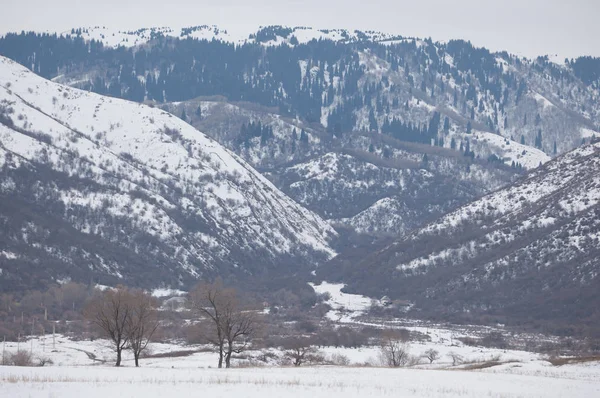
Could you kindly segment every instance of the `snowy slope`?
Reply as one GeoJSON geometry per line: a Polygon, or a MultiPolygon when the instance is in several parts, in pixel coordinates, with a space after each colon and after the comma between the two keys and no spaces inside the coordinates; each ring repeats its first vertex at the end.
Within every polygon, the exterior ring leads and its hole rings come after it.
{"type": "Polygon", "coordinates": [[[494,154],[503,160],[505,164],[510,165],[514,162],[520,164],[526,169],[533,169],[549,161],[551,157],[542,151],[531,146],[521,144],[508,138],[493,133],[478,131],[474,131],[471,135],[463,134],[460,136],[464,139],[468,138],[474,151],[484,157],[494,154]]]}
{"type": "Polygon", "coordinates": [[[202,25],[191,27],[182,28],[166,27],[157,27],[143,28],[136,30],[121,30],[108,28],[101,26],[79,28],[75,28],[70,31],[60,33],[66,36],[80,37],[87,41],[94,40],[102,42],[104,46],[116,48],[119,47],[132,47],[146,44],[153,39],[159,36],[173,37],[184,39],[189,38],[199,40],[220,40],[228,42],[242,43],[248,35],[232,35],[226,30],[222,30],[213,25],[202,25]]]}
{"type": "Polygon", "coordinates": [[[409,150],[391,146],[384,148],[392,154],[385,162],[367,150],[370,144],[367,140],[363,153],[359,150],[361,141],[371,137],[348,137],[358,149],[344,153],[331,152],[287,168],[281,175],[281,189],[300,203],[335,223],[347,225],[362,233],[400,235],[415,228],[422,227],[424,223],[511,181],[514,177],[510,171],[493,168],[481,163],[473,163],[467,169],[464,157],[453,157],[443,151],[439,154],[429,153],[427,163],[423,164],[421,150],[427,151],[430,147],[424,146],[409,150]]]}
{"type": "Polygon", "coordinates": [[[274,30],[273,39],[260,41],[264,45],[268,46],[286,44],[291,44],[293,36],[300,45],[314,40],[329,40],[339,42],[354,42],[362,40],[387,43],[399,38],[397,36],[380,32],[370,31],[364,32],[356,30],[336,29],[318,29],[310,27],[298,27],[286,28],[277,26],[273,27],[261,27],[251,31],[242,31],[235,29],[221,28],[214,25],[202,25],[190,27],[153,27],[127,31],[108,28],[101,26],[77,28],[61,33],[66,36],[80,37],[86,40],[94,40],[102,42],[106,47],[132,47],[146,44],[156,37],[161,36],[184,39],[207,40],[216,40],[238,44],[257,42],[257,33],[267,30],[274,30]]]}
{"type": "MultiPolygon", "coordinates": [[[[214,99],[215,100],[195,100],[165,104],[164,108],[175,115],[185,115],[188,122],[237,154],[268,177],[276,186],[299,203],[333,223],[346,225],[361,233],[400,234],[423,225],[427,221],[473,199],[504,185],[515,178],[515,170],[481,161],[470,162],[455,151],[441,150],[425,145],[415,145],[402,149],[397,142],[384,143],[380,135],[358,134],[347,134],[341,139],[332,138],[329,134],[299,121],[272,113],[271,109],[214,99]],[[271,127],[274,135],[264,144],[258,136],[245,141],[242,137],[241,128],[251,122],[271,127]],[[428,165],[421,165],[424,153],[429,153],[428,165]],[[305,131],[307,139],[304,144],[300,139],[301,131],[305,131]]],[[[542,152],[511,142],[504,152],[500,151],[506,140],[498,137],[497,153],[503,153],[506,159],[510,150],[523,163],[522,151],[540,154],[543,159],[547,158],[542,152]]],[[[476,138],[481,133],[469,134],[473,147],[479,147],[476,138]]],[[[536,157],[530,164],[540,165],[536,157]]]]}
{"type": "Polygon", "coordinates": [[[416,306],[440,313],[453,312],[489,312],[516,317],[537,317],[558,322],[574,318],[583,323],[595,321],[600,303],[597,294],[600,281],[600,142],[574,150],[534,170],[514,184],[487,195],[452,212],[398,240],[381,250],[373,251],[341,268],[347,259],[341,256],[319,273],[324,276],[334,275],[353,291],[374,296],[383,291],[395,297],[418,301],[416,306]]]}
{"type": "MultiPolygon", "coordinates": [[[[85,92],[46,81],[16,63],[0,57],[0,103],[3,116],[0,126],[0,165],[3,171],[0,191],[4,198],[19,198],[27,189],[18,174],[27,171],[28,178],[39,178],[39,192],[26,198],[41,206],[60,205],[64,210],[59,215],[78,231],[122,246],[134,253],[147,253],[152,264],[145,272],[158,268],[170,268],[179,281],[199,276],[208,271],[215,273],[240,271],[251,274],[257,257],[261,268],[276,267],[277,259],[288,258],[290,264],[327,259],[334,254],[328,242],[336,233],[323,220],[295,203],[238,157],[189,125],[167,113],[147,106],[85,92]],[[40,174],[54,172],[61,181],[48,181],[40,174]]],[[[119,277],[132,277],[123,260],[100,252],[79,254],[90,259],[92,272],[119,277]]],[[[45,250],[49,255],[67,262],[77,247],[55,248],[45,250]]],[[[1,265],[3,279],[18,271],[9,263],[1,265]]],[[[28,234],[25,229],[11,238],[27,243],[28,234]]],[[[34,241],[35,231],[28,235],[34,241]]],[[[34,244],[43,247],[42,240],[34,244]]]]}

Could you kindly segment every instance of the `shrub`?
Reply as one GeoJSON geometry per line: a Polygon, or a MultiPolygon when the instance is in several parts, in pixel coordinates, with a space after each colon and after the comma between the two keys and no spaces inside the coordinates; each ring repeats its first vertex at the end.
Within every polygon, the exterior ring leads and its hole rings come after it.
{"type": "Polygon", "coordinates": [[[457,339],[467,346],[477,346],[478,344],[478,340],[472,337],[462,337],[457,339]]]}
{"type": "Polygon", "coordinates": [[[8,357],[7,364],[13,366],[34,366],[33,361],[31,354],[27,351],[23,350],[20,350],[15,353],[10,354],[8,357]]]}
{"type": "Polygon", "coordinates": [[[37,366],[44,367],[42,366],[49,365],[53,365],[54,363],[51,358],[45,357],[41,357],[41,356],[36,360],[38,361],[37,366]]]}
{"type": "Polygon", "coordinates": [[[482,346],[490,348],[490,347],[495,348],[504,349],[508,348],[508,344],[504,337],[502,333],[498,332],[491,332],[485,336],[480,342],[482,346]]]}
{"type": "Polygon", "coordinates": [[[345,355],[337,353],[335,353],[330,356],[329,361],[330,361],[332,365],[341,366],[349,366],[350,364],[350,359],[345,355]]]}

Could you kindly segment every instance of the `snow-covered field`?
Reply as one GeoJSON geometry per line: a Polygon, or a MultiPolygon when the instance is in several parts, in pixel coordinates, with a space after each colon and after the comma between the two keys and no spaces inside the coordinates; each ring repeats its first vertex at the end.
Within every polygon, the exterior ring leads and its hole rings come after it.
{"type": "MultiPolygon", "coordinates": [[[[40,358],[49,358],[54,363],[41,367],[0,366],[0,397],[79,397],[84,395],[88,398],[112,396],[125,397],[158,397],[187,395],[260,397],[404,397],[600,397],[600,362],[554,366],[540,355],[523,351],[493,349],[465,346],[452,336],[460,332],[416,326],[409,329],[431,335],[431,341],[410,343],[410,355],[420,357],[428,348],[439,350],[440,358],[431,364],[424,358],[411,367],[392,369],[377,366],[378,347],[343,348],[339,347],[321,347],[320,351],[326,359],[340,354],[348,358],[349,366],[304,366],[297,368],[285,365],[283,353],[279,350],[251,351],[247,353],[252,362],[235,360],[231,369],[215,369],[217,356],[202,346],[186,346],[179,344],[153,344],[149,351],[153,355],[186,350],[196,351],[192,355],[141,358],[141,368],[135,368],[129,353],[125,354],[123,368],[113,368],[114,355],[108,342],[103,340],[74,341],[64,336],[37,338],[19,343],[5,342],[5,352],[7,356],[19,349],[32,352],[35,362],[40,358]],[[450,352],[460,355],[464,362],[453,367],[450,352]],[[265,362],[258,360],[265,351],[271,354],[265,362]],[[495,361],[495,366],[485,367],[489,361],[495,361]]],[[[346,305],[358,312],[366,302],[364,297],[340,293],[340,285],[326,284],[320,288],[331,293],[331,303],[338,302],[340,311],[346,305]]]]}
{"type": "Polygon", "coordinates": [[[91,398],[108,396],[129,397],[203,396],[222,397],[370,397],[600,397],[600,361],[556,366],[539,354],[524,351],[465,346],[458,338],[485,332],[468,327],[454,327],[401,320],[389,320],[379,326],[364,316],[369,307],[382,305],[378,300],[342,292],[344,284],[323,283],[312,285],[317,293],[329,293],[327,303],[333,308],[328,317],[340,324],[357,324],[393,328],[402,327],[429,337],[409,344],[408,349],[414,360],[410,367],[392,369],[379,366],[379,350],[376,346],[352,348],[336,347],[318,347],[326,362],[333,363],[336,356],[346,358],[346,366],[330,365],[291,367],[282,350],[272,348],[245,352],[245,358],[234,358],[232,369],[216,369],[217,355],[206,346],[177,343],[153,343],[149,349],[149,356],[141,359],[141,368],[135,368],[129,351],[124,353],[123,368],[113,368],[115,354],[107,340],[74,340],[62,335],[37,337],[18,343],[4,342],[3,353],[7,358],[19,349],[31,353],[36,364],[41,357],[53,361],[43,367],[0,366],[0,397],[82,397],[91,398]],[[422,354],[431,349],[438,351],[440,357],[431,364],[422,354]],[[452,355],[460,356],[461,362],[453,365],[452,355]]]}
{"type": "Polygon", "coordinates": [[[368,368],[356,367],[259,368],[235,369],[209,369],[196,367],[191,361],[188,367],[160,368],[147,364],[142,368],[118,368],[103,366],[81,366],[30,368],[0,367],[0,395],[4,397],[80,397],[84,395],[89,398],[113,396],[126,397],[157,397],[196,396],[227,397],[231,396],[248,397],[381,397],[385,396],[404,397],[595,397],[600,395],[599,366],[589,367],[593,374],[581,371],[588,368],[580,366],[564,366],[559,373],[548,370],[543,366],[523,367],[516,364],[502,372],[495,369],[479,371],[368,368]]]}

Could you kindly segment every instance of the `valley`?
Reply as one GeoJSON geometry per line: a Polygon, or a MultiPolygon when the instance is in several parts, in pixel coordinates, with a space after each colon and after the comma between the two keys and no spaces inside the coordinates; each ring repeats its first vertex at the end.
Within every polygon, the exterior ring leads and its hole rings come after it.
{"type": "Polygon", "coordinates": [[[442,41],[370,31],[266,25],[248,33],[207,24],[182,28],[156,26],[130,31],[91,25],[65,31],[8,33],[0,38],[0,335],[4,336],[0,390],[12,397],[81,396],[158,396],[185,394],[300,397],[307,396],[523,397],[600,395],[600,58],[584,56],[559,62],[548,55],[530,59],[504,51],[492,51],[465,40],[442,41]]]}

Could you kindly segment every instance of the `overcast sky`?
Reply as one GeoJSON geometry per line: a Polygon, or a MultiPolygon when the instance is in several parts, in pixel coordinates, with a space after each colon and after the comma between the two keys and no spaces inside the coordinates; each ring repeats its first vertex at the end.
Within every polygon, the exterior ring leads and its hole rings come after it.
{"type": "Polygon", "coordinates": [[[408,36],[431,37],[435,40],[458,38],[471,40],[474,44],[530,57],[543,54],[557,54],[560,58],[582,55],[600,56],[600,0],[411,0],[225,0],[95,0],[1,0],[0,32],[30,30],[66,31],[72,27],[99,26],[126,29],[155,26],[172,26],[176,27],[206,24],[215,24],[232,31],[250,31],[260,25],[278,24],[283,25],[376,30],[408,36]]]}

